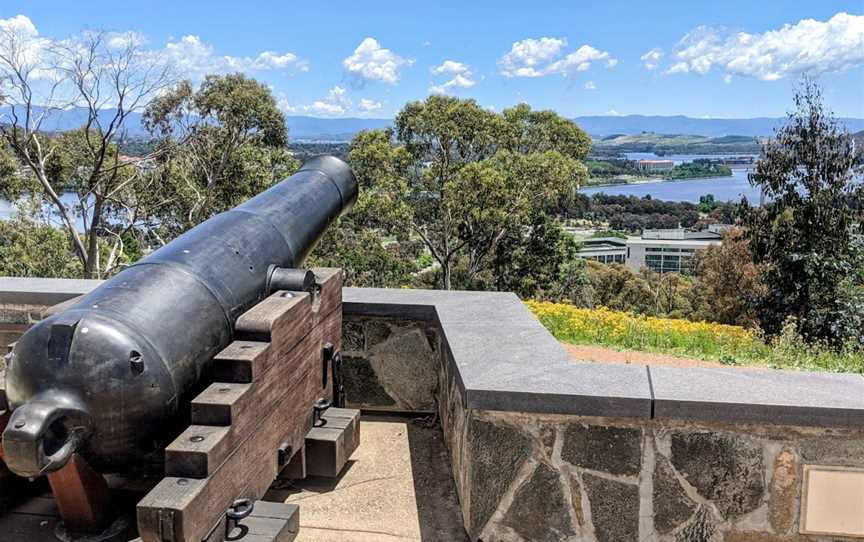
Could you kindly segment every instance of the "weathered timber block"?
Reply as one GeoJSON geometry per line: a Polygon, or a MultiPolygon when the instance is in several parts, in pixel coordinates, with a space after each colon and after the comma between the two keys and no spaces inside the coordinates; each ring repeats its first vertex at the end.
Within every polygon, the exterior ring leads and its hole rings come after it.
{"type": "Polygon", "coordinates": [[[221,352],[215,356],[212,362],[212,374],[214,382],[250,383],[261,376],[279,356],[271,355],[272,351],[270,342],[247,341],[238,340],[233,342],[221,352]]]}
{"type": "Polygon", "coordinates": [[[287,292],[281,291],[273,294],[256,305],[239,317],[235,325],[235,339],[243,340],[270,342],[277,358],[291,350],[303,337],[307,335],[314,325],[314,321],[312,317],[312,300],[310,294],[303,292],[287,292]]]}
{"type": "Polygon", "coordinates": [[[63,467],[47,476],[61,516],[68,530],[77,533],[96,533],[107,525],[111,518],[110,496],[108,486],[104,478],[90,467],[80,455],[74,454],[69,462],[63,467]]]}
{"type": "Polygon", "coordinates": [[[278,470],[276,451],[281,443],[289,441],[297,450],[303,441],[303,437],[311,423],[310,401],[318,395],[318,384],[314,378],[304,378],[287,387],[287,393],[300,400],[284,401],[281,408],[266,414],[262,424],[244,441],[233,452],[213,474],[203,479],[166,477],[138,503],[138,520],[139,534],[144,542],[161,542],[170,535],[175,542],[196,542],[205,538],[219,522],[232,502],[239,498],[260,499],[275,478],[278,470]]]}
{"type": "MultiPolygon", "coordinates": [[[[166,448],[165,465],[167,475],[200,478],[208,476],[228,457],[235,447],[253,432],[267,413],[283,409],[279,406],[284,402],[306,401],[297,407],[311,411],[312,404],[317,398],[327,396],[329,392],[327,388],[321,388],[322,356],[321,352],[323,343],[337,341],[341,323],[341,312],[336,311],[310,333],[290,354],[290,359],[277,364],[264,374],[259,381],[248,384],[215,383],[209,387],[192,402],[192,421],[195,425],[188,428],[166,448]],[[290,383],[308,379],[310,387],[310,396],[293,395],[288,392],[290,383]],[[219,426],[223,431],[201,431],[205,426],[219,426]]],[[[302,442],[292,444],[292,453],[299,449],[302,442]]]]}
{"type": "Polygon", "coordinates": [[[224,518],[213,528],[211,533],[200,542],[222,542],[226,540],[235,540],[245,542],[291,542],[296,539],[300,529],[299,520],[299,506],[294,504],[278,503],[263,501],[255,501],[251,515],[241,521],[226,538],[226,519],[224,518]]]}
{"type": "Polygon", "coordinates": [[[316,277],[316,282],[320,288],[315,300],[315,310],[321,315],[326,315],[336,308],[341,308],[342,302],[343,272],[341,268],[313,268],[312,270],[316,277]]]}
{"type": "Polygon", "coordinates": [[[354,415],[348,416],[349,409],[338,409],[344,417],[328,417],[329,409],[323,418],[324,425],[312,428],[307,435],[305,441],[306,463],[306,474],[312,476],[337,477],[344,467],[351,455],[359,444],[359,421],[360,411],[354,410],[354,415]]]}
{"type": "Polygon", "coordinates": [[[245,534],[242,540],[250,542],[292,542],[297,537],[300,527],[300,513],[298,505],[283,503],[276,503],[264,501],[256,501],[251,515],[240,522],[241,528],[245,528],[245,534]]]}
{"type": "MultiPolygon", "coordinates": [[[[296,380],[301,373],[312,370],[322,382],[323,360],[322,346],[327,342],[339,342],[341,331],[341,311],[332,311],[293,349],[282,358],[273,363],[271,370],[264,373],[258,381],[244,384],[216,382],[212,384],[193,400],[191,409],[192,423],[198,425],[235,425],[244,422],[243,418],[254,417],[260,418],[260,412],[267,412],[269,406],[284,393],[285,383],[296,380]]],[[[245,420],[246,424],[252,420],[245,420]]]]}
{"type": "Polygon", "coordinates": [[[230,454],[232,441],[229,437],[231,427],[199,425],[194,425],[189,427],[165,449],[165,474],[169,476],[202,478],[215,471],[230,454]]]}

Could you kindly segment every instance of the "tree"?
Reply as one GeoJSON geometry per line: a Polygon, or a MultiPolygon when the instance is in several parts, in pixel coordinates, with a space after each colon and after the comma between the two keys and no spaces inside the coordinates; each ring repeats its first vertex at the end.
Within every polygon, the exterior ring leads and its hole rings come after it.
{"type": "Polygon", "coordinates": [[[81,276],[81,267],[79,260],[75,257],[71,238],[66,230],[30,220],[21,212],[12,220],[0,220],[0,276],[39,277],[59,278],[81,276]]]}
{"type": "Polygon", "coordinates": [[[208,75],[196,91],[189,81],[183,81],[150,102],[144,114],[144,125],[159,141],[159,172],[173,198],[160,208],[161,226],[168,235],[175,235],[218,213],[232,208],[295,172],[299,165],[287,149],[288,134],[285,120],[270,91],[266,86],[241,74],[208,75]]]}
{"type": "Polygon", "coordinates": [[[0,136],[21,167],[19,174],[0,180],[0,194],[16,199],[23,192],[40,194],[70,238],[85,277],[99,277],[112,272],[122,257],[126,235],[148,215],[141,206],[152,197],[155,179],[143,165],[148,159],[128,161],[118,151],[116,143],[122,138],[129,115],[143,107],[148,99],[163,89],[170,81],[170,71],[160,61],[140,50],[132,38],[107,40],[103,33],[87,33],[80,37],[59,42],[51,42],[9,27],[0,32],[0,88],[6,93],[2,97],[3,117],[0,121],[0,136]],[[70,134],[52,134],[42,129],[48,119],[63,114],[72,107],[84,112],[80,129],[70,134]],[[62,197],[64,192],[75,194],[73,202],[62,197]]]}
{"type": "Polygon", "coordinates": [[[695,288],[699,298],[699,307],[695,316],[699,319],[726,324],[754,327],[759,323],[755,309],[758,301],[766,292],[761,280],[761,268],[752,261],[749,243],[742,228],[732,227],[724,231],[721,245],[711,246],[697,252],[695,270],[696,281],[695,288]]]}
{"type": "Polygon", "coordinates": [[[551,112],[533,111],[525,104],[497,114],[482,108],[474,101],[433,95],[425,101],[408,103],[395,119],[395,132],[381,131],[358,135],[352,143],[349,158],[361,180],[361,189],[368,192],[367,200],[360,207],[369,211],[364,218],[367,225],[407,238],[420,239],[439,267],[442,287],[450,290],[454,285],[454,269],[461,265],[459,286],[468,286],[491,265],[502,239],[516,231],[522,238],[530,229],[531,215],[557,204],[562,193],[574,191],[587,173],[581,162],[590,148],[590,138],[573,123],[551,112]]]}
{"type": "Polygon", "coordinates": [[[602,264],[597,262],[589,261],[587,265],[588,278],[593,294],[590,305],[595,307],[604,306],[613,310],[628,311],[645,314],[655,314],[656,304],[655,296],[646,280],[635,274],[625,266],[618,264],[602,264]]]}
{"type": "Polygon", "coordinates": [[[771,336],[780,333],[786,320],[794,319],[802,336],[808,341],[824,341],[837,347],[851,340],[861,344],[864,309],[861,293],[862,276],[861,207],[862,184],[857,180],[864,174],[864,154],[856,148],[851,138],[824,109],[820,90],[813,81],[805,79],[795,98],[795,110],[789,114],[787,122],[763,148],[763,153],[749,179],[752,184],[761,188],[767,200],[762,207],[750,208],[745,204],[744,222],[754,261],[766,268],[762,278],[766,290],[759,300],[758,313],[762,328],[771,336]]]}

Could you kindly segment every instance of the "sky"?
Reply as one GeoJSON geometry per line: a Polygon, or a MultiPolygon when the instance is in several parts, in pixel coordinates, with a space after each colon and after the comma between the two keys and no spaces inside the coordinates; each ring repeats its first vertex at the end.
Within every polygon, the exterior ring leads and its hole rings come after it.
{"type": "Polygon", "coordinates": [[[179,73],[197,83],[205,74],[241,71],[268,84],[286,114],[325,117],[393,117],[406,102],[438,93],[473,98],[484,107],[499,110],[524,101],[538,109],[552,109],[566,116],[639,114],[723,118],[782,116],[791,108],[791,96],[803,72],[819,78],[828,107],[839,116],[864,117],[864,0],[702,1],[505,1],[307,1],[138,0],[133,2],[29,0],[1,0],[0,28],[14,28],[42,39],[62,40],[93,29],[132,39],[176,66],[179,73]]]}

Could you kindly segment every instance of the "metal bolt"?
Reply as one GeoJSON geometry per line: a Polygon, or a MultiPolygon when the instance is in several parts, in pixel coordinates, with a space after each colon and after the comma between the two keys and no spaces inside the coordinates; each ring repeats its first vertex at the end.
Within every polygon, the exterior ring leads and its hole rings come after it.
{"type": "Polygon", "coordinates": [[[23,421],[19,421],[15,423],[14,426],[16,429],[20,429],[24,427],[26,424],[27,423],[23,421]]]}
{"type": "Polygon", "coordinates": [[[222,387],[224,388],[219,388],[216,390],[220,393],[226,393],[232,390],[231,389],[230,387],[222,387]]]}
{"type": "Polygon", "coordinates": [[[194,435],[196,436],[192,436],[189,440],[194,443],[198,443],[204,441],[205,439],[205,437],[198,435],[194,435]]]}
{"type": "Polygon", "coordinates": [[[189,481],[188,480],[184,478],[181,478],[177,480],[177,485],[188,485],[189,481]]]}

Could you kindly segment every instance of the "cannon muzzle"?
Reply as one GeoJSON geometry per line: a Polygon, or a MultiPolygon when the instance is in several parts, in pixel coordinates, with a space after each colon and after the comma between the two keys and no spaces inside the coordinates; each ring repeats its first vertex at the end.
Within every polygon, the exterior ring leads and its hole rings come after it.
{"type": "Polygon", "coordinates": [[[54,393],[54,394],[37,397],[14,411],[3,435],[4,458],[9,468],[20,475],[33,478],[55,471],[64,466],[90,433],[90,417],[82,403],[67,395],[54,393]]]}

